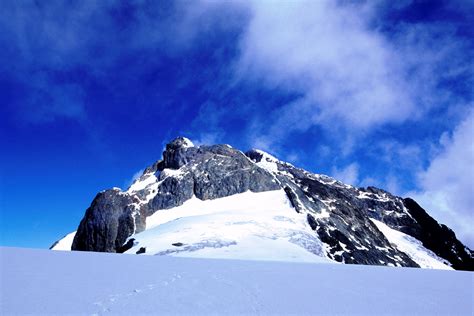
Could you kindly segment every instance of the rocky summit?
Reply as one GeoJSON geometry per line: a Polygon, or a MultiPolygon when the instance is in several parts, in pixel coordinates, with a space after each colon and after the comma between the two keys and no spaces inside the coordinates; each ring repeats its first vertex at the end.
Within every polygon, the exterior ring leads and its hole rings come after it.
{"type": "Polygon", "coordinates": [[[264,253],[273,258],[278,253],[289,258],[320,259],[341,263],[474,270],[473,252],[459,241],[452,230],[436,221],[414,199],[397,197],[376,187],[358,188],[340,182],[327,176],[309,172],[282,161],[260,150],[240,151],[228,145],[196,146],[187,138],[179,137],[167,144],[162,158],[152,165],[125,191],[115,188],[98,193],[81,221],[70,246],[71,250],[168,255],[179,255],[241,258],[244,252],[249,259],[264,253]]]}

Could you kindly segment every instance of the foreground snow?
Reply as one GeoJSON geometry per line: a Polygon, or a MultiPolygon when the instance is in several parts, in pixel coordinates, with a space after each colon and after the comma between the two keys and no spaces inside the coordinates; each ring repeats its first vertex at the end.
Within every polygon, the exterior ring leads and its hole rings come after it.
{"type": "Polygon", "coordinates": [[[473,315],[473,272],[468,272],[328,264],[202,259],[93,253],[52,251],[9,248],[0,248],[0,314],[73,314],[90,315],[113,314],[135,315],[140,314],[260,314],[265,315],[282,314],[407,315],[473,315]]]}

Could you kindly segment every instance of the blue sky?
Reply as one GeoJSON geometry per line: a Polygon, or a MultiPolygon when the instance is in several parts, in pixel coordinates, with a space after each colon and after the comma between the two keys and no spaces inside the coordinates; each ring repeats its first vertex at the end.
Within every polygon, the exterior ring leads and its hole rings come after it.
{"type": "Polygon", "coordinates": [[[314,172],[327,174],[357,186],[375,185],[400,195],[414,197],[437,219],[453,228],[462,241],[474,247],[473,219],[474,105],[473,100],[474,8],[471,1],[408,1],[386,1],[228,2],[219,4],[215,2],[91,1],[3,1],[0,5],[0,112],[0,141],[3,149],[0,158],[0,244],[6,246],[46,247],[63,235],[74,230],[97,192],[115,186],[126,188],[134,174],[160,158],[165,143],[178,135],[188,136],[197,144],[228,143],[243,150],[254,147],[266,150],[282,159],[314,172]]]}

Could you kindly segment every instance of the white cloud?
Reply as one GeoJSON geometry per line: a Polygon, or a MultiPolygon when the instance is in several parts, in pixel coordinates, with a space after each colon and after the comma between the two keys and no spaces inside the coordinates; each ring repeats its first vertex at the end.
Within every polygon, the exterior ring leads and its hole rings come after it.
{"type": "MultiPolygon", "coordinates": [[[[203,145],[212,145],[221,142],[225,134],[225,130],[221,126],[221,122],[225,121],[225,114],[226,116],[225,108],[220,107],[216,104],[209,101],[204,103],[200,106],[198,114],[193,120],[191,124],[191,129],[198,131],[190,134],[194,134],[192,138],[193,143],[198,146],[203,145]]],[[[184,134],[188,134],[187,132],[184,134]]]]}
{"type": "MultiPolygon", "coordinates": [[[[472,70],[462,42],[451,30],[435,23],[416,24],[402,23],[391,25],[390,35],[381,32],[378,2],[362,4],[333,1],[253,1],[245,3],[250,15],[249,24],[245,27],[240,44],[240,54],[235,69],[237,76],[240,80],[253,81],[270,89],[276,89],[298,95],[298,99],[285,104],[276,104],[274,110],[267,115],[266,124],[250,131],[250,138],[254,139],[257,134],[270,146],[277,145],[294,132],[304,132],[315,126],[322,127],[329,131],[339,143],[348,142],[341,149],[344,155],[349,154],[358,141],[376,128],[390,124],[399,124],[411,120],[421,120],[433,109],[441,106],[448,107],[459,102],[459,98],[439,83],[461,77],[471,78],[472,70]]],[[[399,6],[409,5],[408,1],[399,6]]]]}
{"type": "Polygon", "coordinates": [[[296,152],[292,152],[286,156],[286,160],[292,163],[294,163],[298,162],[299,158],[299,156],[296,152]]]}
{"type": "Polygon", "coordinates": [[[280,2],[276,5],[263,1],[256,1],[251,4],[252,18],[241,43],[241,58],[239,62],[239,75],[243,77],[250,75],[270,86],[287,89],[302,94],[301,102],[288,104],[289,120],[298,120],[301,127],[316,124],[332,124],[341,123],[364,128],[383,122],[397,122],[407,119],[416,109],[410,97],[399,57],[391,45],[377,32],[369,29],[367,25],[370,17],[364,7],[353,6],[347,7],[338,6],[335,2],[321,1],[308,1],[280,2]]]}
{"type": "Polygon", "coordinates": [[[192,141],[195,146],[208,145],[212,145],[220,143],[221,135],[220,133],[200,133],[198,137],[199,138],[193,138],[192,141]]]}
{"type": "Polygon", "coordinates": [[[332,177],[344,183],[352,185],[357,186],[359,182],[359,167],[357,163],[353,163],[341,169],[333,168],[331,174],[332,177]]]}
{"type": "Polygon", "coordinates": [[[414,197],[434,218],[452,228],[463,242],[474,248],[474,220],[473,216],[474,206],[474,109],[469,114],[457,127],[451,135],[444,133],[440,140],[441,151],[432,160],[428,168],[418,175],[420,191],[408,193],[414,197]]]}
{"type": "Polygon", "coordinates": [[[139,171],[135,172],[131,179],[127,180],[124,184],[123,189],[126,190],[138,179],[142,176],[145,169],[140,169],[139,171]]]}

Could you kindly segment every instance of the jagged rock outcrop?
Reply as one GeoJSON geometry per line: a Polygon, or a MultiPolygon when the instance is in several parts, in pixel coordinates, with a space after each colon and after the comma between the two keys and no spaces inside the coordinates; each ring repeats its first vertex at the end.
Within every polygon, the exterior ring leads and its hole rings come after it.
{"type": "Polygon", "coordinates": [[[79,226],[72,245],[72,250],[111,252],[115,252],[122,247],[130,235],[145,228],[145,222],[144,217],[139,214],[136,207],[138,199],[132,195],[125,194],[118,189],[111,189],[100,193],[96,196],[91,205],[86,211],[86,213],[79,226]]]}
{"type": "Polygon", "coordinates": [[[189,146],[189,141],[183,141],[183,138],[178,138],[166,146],[166,150],[163,154],[163,162],[157,164],[160,172],[159,179],[164,182],[158,187],[158,193],[149,204],[151,212],[161,209],[166,209],[180,205],[194,195],[203,200],[214,199],[248,191],[257,192],[279,189],[278,185],[271,174],[265,170],[258,167],[241,152],[226,145],[203,146],[197,147],[189,146]],[[180,170],[176,172],[171,170],[180,170]]]}
{"type": "MultiPolygon", "coordinates": [[[[227,145],[195,146],[187,138],[179,137],[168,144],[161,160],[148,167],[140,178],[126,191],[116,189],[104,191],[96,196],[80,224],[72,246],[72,250],[122,252],[134,245],[129,237],[144,230],[146,218],[159,211],[179,206],[193,197],[203,200],[212,200],[248,191],[259,192],[282,190],[297,213],[304,217],[317,239],[325,245],[326,256],[335,261],[346,263],[419,267],[413,254],[402,251],[399,246],[390,241],[381,229],[381,225],[412,237],[427,252],[432,251],[432,255],[457,269],[474,270],[473,253],[463,245],[449,228],[439,224],[424,211],[415,201],[394,196],[383,190],[372,187],[356,188],[326,176],[311,173],[279,160],[259,150],[251,150],[244,153],[227,145]]],[[[195,245],[188,247],[195,250],[195,245]]],[[[312,248],[306,244],[306,249],[312,248]]]]}

